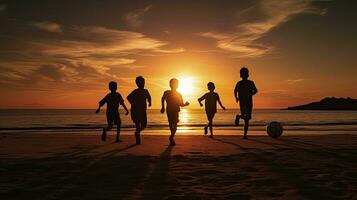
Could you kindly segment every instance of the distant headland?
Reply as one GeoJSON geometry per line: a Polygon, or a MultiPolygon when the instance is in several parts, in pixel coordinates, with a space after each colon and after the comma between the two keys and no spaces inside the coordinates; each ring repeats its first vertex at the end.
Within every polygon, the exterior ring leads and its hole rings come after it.
{"type": "Polygon", "coordinates": [[[357,99],[347,98],[343,98],[327,97],[329,98],[325,98],[318,102],[313,102],[308,104],[290,107],[282,110],[357,110],[357,99]]]}

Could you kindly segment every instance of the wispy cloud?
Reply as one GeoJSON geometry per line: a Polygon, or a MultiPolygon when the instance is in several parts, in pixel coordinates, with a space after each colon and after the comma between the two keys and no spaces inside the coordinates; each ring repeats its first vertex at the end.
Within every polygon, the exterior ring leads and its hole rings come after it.
{"type": "Polygon", "coordinates": [[[183,52],[182,48],[174,49],[167,48],[168,43],[154,38],[149,37],[142,33],[129,31],[125,31],[96,26],[65,26],[54,23],[49,23],[45,25],[42,23],[31,23],[31,28],[35,27],[52,33],[58,28],[62,33],[55,35],[51,34],[45,35],[36,33],[31,35],[18,35],[15,39],[10,42],[14,48],[6,46],[0,47],[0,84],[15,88],[19,88],[35,90],[47,90],[53,87],[57,89],[66,89],[81,88],[92,89],[99,85],[110,80],[116,80],[122,83],[126,81],[116,75],[119,69],[125,69],[132,68],[139,56],[154,55],[183,52]]]}
{"type": "Polygon", "coordinates": [[[301,79],[289,79],[285,81],[287,82],[291,84],[292,84],[304,81],[304,79],[303,79],[299,78],[301,79]]]}
{"type": "Polygon", "coordinates": [[[41,30],[51,32],[62,32],[62,29],[60,25],[56,23],[50,22],[33,22],[32,25],[41,30]]]}
{"type": "Polygon", "coordinates": [[[141,27],[143,23],[142,19],[147,12],[151,10],[152,6],[153,5],[149,5],[143,8],[139,9],[138,9],[125,15],[123,18],[126,24],[133,28],[137,28],[141,27]]]}
{"type": "Polygon", "coordinates": [[[270,53],[274,50],[274,46],[268,44],[264,44],[259,41],[262,38],[273,29],[288,21],[293,17],[299,14],[308,13],[326,15],[326,10],[322,11],[312,6],[310,1],[288,0],[281,1],[279,0],[272,0],[268,1],[262,0],[259,3],[238,13],[237,18],[243,21],[236,25],[234,32],[225,33],[212,31],[200,33],[197,34],[209,38],[214,38],[217,42],[217,47],[227,51],[233,52],[235,57],[259,57],[270,53]],[[251,16],[260,16],[252,20],[251,16]]]}

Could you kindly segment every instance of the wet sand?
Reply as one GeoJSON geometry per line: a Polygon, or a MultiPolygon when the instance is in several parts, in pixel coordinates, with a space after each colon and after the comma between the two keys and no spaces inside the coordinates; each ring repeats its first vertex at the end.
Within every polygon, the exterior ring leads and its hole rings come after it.
{"type": "Polygon", "coordinates": [[[19,133],[15,134],[0,134],[0,199],[357,199],[357,135],[344,135],[286,136],[275,140],[265,136],[253,136],[244,141],[240,136],[217,136],[213,139],[203,136],[176,136],[176,147],[168,146],[168,136],[149,136],[144,133],[142,145],[135,145],[134,136],[124,135],[121,143],[114,143],[114,135],[109,135],[107,142],[101,142],[99,135],[90,135],[71,133],[52,134],[19,133]]]}

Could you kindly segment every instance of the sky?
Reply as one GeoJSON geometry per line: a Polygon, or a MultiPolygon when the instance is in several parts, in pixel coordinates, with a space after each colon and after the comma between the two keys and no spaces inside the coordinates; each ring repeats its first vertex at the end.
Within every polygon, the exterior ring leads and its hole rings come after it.
{"type": "Polygon", "coordinates": [[[146,87],[153,97],[153,108],[159,108],[161,96],[169,87],[168,81],[172,78],[177,78],[181,81],[179,90],[185,99],[191,103],[191,108],[198,108],[197,99],[207,91],[206,85],[209,81],[213,81],[224,105],[229,108],[237,108],[233,93],[234,85],[240,80],[239,71],[244,65],[250,69],[250,79],[254,81],[258,89],[258,93],[254,98],[254,108],[283,108],[319,100],[325,97],[348,97],[357,98],[357,2],[344,0],[335,1],[321,0],[230,0],[185,1],[85,0],[81,1],[57,0],[46,1],[38,0],[9,0],[0,2],[0,108],[95,108],[100,100],[108,93],[107,83],[115,80],[118,84],[118,90],[125,98],[135,87],[135,77],[142,75],[146,80],[146,87]]]}

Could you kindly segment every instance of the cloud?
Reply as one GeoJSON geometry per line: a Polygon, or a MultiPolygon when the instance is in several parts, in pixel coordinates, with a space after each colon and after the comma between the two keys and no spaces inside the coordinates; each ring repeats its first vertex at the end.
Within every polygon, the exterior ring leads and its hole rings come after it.
{"type": "Polygon", "coordinates": [[[143,22],[142,21],[143,16],[152,8],[152,5],[149,5],[143,8],[139,9],[138,9],[125,15],[123,18],[126,24],[133,28],[137,28],[141,27],[143,22]]]}
{"type": "Polygon", "coordinates": [[[321,13],[321,10],[313,7],[309,1],[284,0],[285,1],[275,0],[268,1],[262,0],[255,5],[238,13],[237,18],[242,21],[234,27],[234,32],[225,33],[212,31],[209,32],[197,33],[201,36],[214,39],[217,41],[217,47],[226,51],[233,52],[235,57],[259,57],[270,53],[274,50],[274,46],[259,42],[263,37],[273,29],[286,22],[296,15],[306,13],[326,15],[326,10],[321,13]]]}
{"type": "Polygon", "coordinates": [[[304,79],[289,79],[285,81],[289,83],[292,84],[304,81],[304,79]]]}
{"type": "Polygon", "coordinates": [[[62,32],[62,29],[60,25],[56,23],[48,22],[33,22],[32,25],[37,28],[41,30],[50,32],[57,33],[62,32]]]}
{"type": "MultiPolygon", "coordinates": [[[[178,53],[184,51],[182,48],[174,49],[170,49],[167,42],[157,39],[149,37],[142,33],[130,31],[126,31],[96,26],[65,26],[57,24],[61,30],[61,34],[43,34],[36,31],[32,34],[17,32],[17,35],[13,37],[7,37],[6,45],[0,47],[0,67],[0,84],[4,86],[3,88],[13,88],[27,90],[49,91],[53,90],[71,90],[75,88],[95,89],[104,82],[111,80],[115,80],[125,87],[126,82],[122,77],[123,71],[133,68],[133,66],[144,66],[135,64],[138,58],[149,54],[152,56],[170,53],[178,53]]],[[[30,28],[37,27],[38,23],[31,23],[30,28]]]]}

